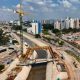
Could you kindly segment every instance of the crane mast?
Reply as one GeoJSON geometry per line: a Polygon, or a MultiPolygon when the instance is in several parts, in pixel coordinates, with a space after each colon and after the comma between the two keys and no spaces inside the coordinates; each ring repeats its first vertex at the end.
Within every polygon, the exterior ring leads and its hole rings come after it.
{"type": "Polygon", "coordinates": [[[23,52],[23,30],[22,26],[23,22],[22,17],[23,13],[22,15],[22,0],[20,0],[20,10],[19,14],[20,26],[20,34],[21,46],[20,44],[21,50],[21,55],[23,52]]]}

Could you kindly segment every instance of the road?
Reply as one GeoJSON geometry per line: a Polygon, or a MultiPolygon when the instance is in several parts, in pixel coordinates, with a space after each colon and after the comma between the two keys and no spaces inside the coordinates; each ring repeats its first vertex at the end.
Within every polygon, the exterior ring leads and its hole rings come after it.
{"type": "Polygon", "coordinates": [[[15,50],[11,50],[7,48],[6,47],[7,51],[0,53],[0,64],[4,64],[6,66],[12,62],[16,57],[16,55],[17,51],[15,50]]]}
{"type": "Polygon", "coordinates": [[[30,47],[35,47],[33,46],[37,45],[28,39],[24,37],[23,36],[23,41],[27,43],[30,47]]]}
{"type": "Polygon", "coordinates": [[[50,31],[49,32],[52,36],[54,39],[55,37],[60,39],[60,40],[64,41],[66,46],[69,47],[73,52],[74,50],[74,54],[77,56],[80,56],[80,50],[77,48],[73,46],[64,40],[56,36],[50,31]]]}
{"type": "Polygon", "coordinates": [[[67,54],[67,53],[63,51],[58,51],[62,54],[63,54],[64,57],[67,64],[68,63],[69,64],[71,71],[72,69],[72,72],[73,76],[72,74],[73,78],[72,80],[80,80],[80,75],[79,77],[80,73],[79,70],[80,72],[80,64],[77,63],[78,65],[77,64],[78,68],[77,68],[73,65],[74,59],[74,58],[68,55],[67,54]]]}

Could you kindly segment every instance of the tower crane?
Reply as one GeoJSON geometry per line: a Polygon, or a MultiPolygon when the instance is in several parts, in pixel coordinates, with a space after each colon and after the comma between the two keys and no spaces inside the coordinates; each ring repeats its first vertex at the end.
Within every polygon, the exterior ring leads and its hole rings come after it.
{"type": "Polygon", "coordinates": [[[20,3],[18,9],[20,10],[16,10],[15,13],[19,14],[20,27],[20,35],[21,45],[21,49],[20,47],[21,51],[21,55],[23,52],[23,29],[22,24],[23,26],[23,21],[22,17],[25,15],[29,14],[28,13],[23,11],[22,8],[22,0],[20,0],[20,3]]]}

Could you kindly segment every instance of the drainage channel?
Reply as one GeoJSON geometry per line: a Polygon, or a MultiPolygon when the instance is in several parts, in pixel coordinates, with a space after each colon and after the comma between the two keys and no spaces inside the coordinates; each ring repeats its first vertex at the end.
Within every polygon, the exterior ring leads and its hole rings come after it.
{"type": "Polygon", "coordinates": [[[27,80],[45,80],[46,78],[46,67],[47,63],[42,63],[38,64],[34,64],[33,63],[32,68],[29,75],[27,80]]]}

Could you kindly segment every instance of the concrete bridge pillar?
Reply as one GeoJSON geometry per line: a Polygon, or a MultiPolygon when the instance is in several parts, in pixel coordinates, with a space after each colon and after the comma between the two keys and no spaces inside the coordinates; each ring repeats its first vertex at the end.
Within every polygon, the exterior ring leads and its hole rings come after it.
{"type": "Polygon", "coordinates": [[[47,62],[46,71],[46,80],[52,80],[53,76],[53,62],[49,62],[48,64],[47,62]]]}
{"type": "Polygon", "coordinates": [[[52,57],[49,50],[47,50],[47,59],[51,59],[52,57]]]}

